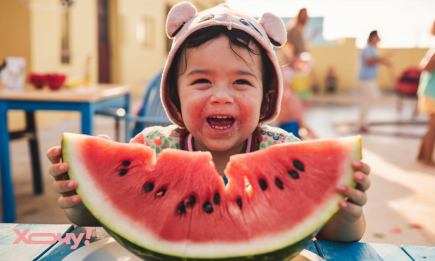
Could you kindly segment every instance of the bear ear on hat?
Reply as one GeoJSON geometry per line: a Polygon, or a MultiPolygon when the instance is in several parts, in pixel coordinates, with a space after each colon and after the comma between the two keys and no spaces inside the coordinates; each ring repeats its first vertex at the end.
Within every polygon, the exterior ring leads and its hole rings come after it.
{"type": "Polygon", "coordinates": [[[182,2],[177,4],[172,7],[168,14],[166,25],[166,32],[168,37],[171,38],[175,37],[176,34],[180,31],[184,24],[190,20],[190,19],[196,15],[197,11],[195,7],[189,2],[182,2]]]}
{"type": "Polygon", "coordinates": [[[287,36],[285,35],[287,34],[286,29],[284,23],[281,18],[271,13],[267,12],[268,13],[265,13],[260,17],[259,22],[262,26],[266,32],[272,44],[277,47],[281,47],[285,44],[287,36]]]}

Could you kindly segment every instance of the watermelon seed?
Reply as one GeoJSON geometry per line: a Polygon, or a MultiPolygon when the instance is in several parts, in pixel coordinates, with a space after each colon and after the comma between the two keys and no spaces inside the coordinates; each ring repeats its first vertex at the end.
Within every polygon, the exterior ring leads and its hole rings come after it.
{"type": "Polygon", "coordinates": [[[217,205],[220,204],[220,195],[217,193],[216,193],[213,198],[214,205],[215,204],[217,205]]]}
{"type": "Polygon", "coordinates": [[[123,175],[127,174],[128,170],[126,169],[122,169],[119,171],[119,175],[121,176],[125,176],[123,175]]]}
{"type": "Polygon", "coordinates": [[[280,189],[283,189],[283,184],[281,180],[277,178],[276,177],[275,182],[276,186],[280,189]]]}
{"type": "Polygon", "coordinates": [[[242,208],[242,201],[240,198],[236,200],[236,202],[240,208],[241,210],[242,208]]]}
{"type": "Polygon", "coordinates": [[[188,206],[193,207],[196,202],[196,200],[195,196],[192,195],[189,199],[188,203],[187,204],[188,206]]]}
{"type": "Polygon", "coordinates": [[[184,201],[181,201],[177,208],[179,214],[185,214],[186,212],[186,208],[184,204],[184,201]]]}
{"type": "Polygon", "coordinates": [[[203,206],[203,210],[207,213],[209,214],[213,212],[213,208],[210,202],[209,203],[208,201],[204,203],[203,206]]]}
{"type": "Polygon", "coordinates": [[[267,183],[264,179],[260,179],[259,182],[260,186],[263,191],[267,189],[267,183]]]}
{"type": "Polygon", "coordinates": [[[294,160],[293,163],[294,167],[299,170],[302,171],[304,171],[304,166],[300,161],[296,160],[294,160]]]}
{"type": "Polygon", "coordinates": [[[299,179],[299,175],[298,175],[297,171],[293,170],[289,170],[291,171],[288,171],[288,173],[291,177],[295,179],[299,179]]]}
{"type": "Polygon", "coordinates": [[[162,189],[158,191],[155,195],[157,197],[163,197],[165,194],[166,193],[166,189],[162,189]]]}
{"type": "Polygon", "coordinates": [[[154,188],[154,184],[152,183],[150,183],[146,185],[144,189],[146,191],[144,192],[149,192],[153,190],[154,188]]]}
{"type": "Polygon", "coordinates": [[[131,162],[129,161],[123,161],[122,164],[124,167],[128,167],[129,166],[131,162]]]}

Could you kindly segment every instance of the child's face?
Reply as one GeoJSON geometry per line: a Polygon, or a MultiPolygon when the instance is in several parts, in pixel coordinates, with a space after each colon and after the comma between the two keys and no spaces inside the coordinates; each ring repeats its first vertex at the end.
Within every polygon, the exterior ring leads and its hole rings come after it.
{"type": "MultiPolygon", "coordinates": [[[[187,66],[185,71],[178,79],[178,90],[181,106],[182,117],[186,127],[193,136],[196,143],[213,151],[225,151],[242,146],[248,137],[252,134],[259,122],[263,92],[260,55],[250,54],[248,50],[233,45],[233,49],[243,58],[238,57],[231,49],[228,38],[222,35],[196,48],[187,49],[187,66]]],[[[254,43],[251,47],[256,53],[260,53],[254,43]]],[[[180,63],[184,63],[184,56],[180,63]]]]}

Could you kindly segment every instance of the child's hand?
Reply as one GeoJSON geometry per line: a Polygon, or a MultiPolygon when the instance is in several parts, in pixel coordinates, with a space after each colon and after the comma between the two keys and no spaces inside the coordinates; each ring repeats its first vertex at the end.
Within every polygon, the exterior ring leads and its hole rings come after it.
{"type": "Polygon", "coordinates": [[[370,181],[368,177],[370,170],[370,166],[358,160],[352,162],[352,167],[356,170],[353,176],[354,180],[357,184],[356,188],[352,188],[341,184],[337,186],[337,191],[344,196],[348,197],[348,200],[340,200],[339,203],[340,210],[337,214],[341,223],[348,224],[352,224],[360,219],[363,214],[362,207],[367,201],[367,197],[365,192],[370,186],[370,181]]]}
{"type": "Polygon", "coordinates": [[[63,209],[72,208],[80,202],[80,196],[75,195],[74,191],[77,187],[77,182],[73,180],[65,180],[64,173],[67,172],[69,167],[67,163],[60,163],[61,155],[61,147],[53,147],[48,150],[47,155],[48,158],[52,164],[49,169],[49,174],[53,176],[55,180],[52,187],[55,192],[62,196],[58,199],[58,205],[63,209]]]}
{"type": "MultiPolygon", "coordinates": [[[[69,167],[67,163],[60,163],[61,155],[61,147],[53,147],[48,150],[47,155],[48,158],[52,164],[49,169],[49,174],[53,176],[55,180],[52,187],[55,192],[61,195],[58,200],[59,207],[65,210],[66,214],[71,221],[78,225],[88,225],[95,224],[95,220],[90,213],[81,202],[80,196],[75,194],[74,191],[77,187],[77,182],[74,180],[65,180],[64,173],[67,172],[69,167]]],[[[100,135],[99,138],[111,140],[108,136],[104,135],[100,135]]]]}

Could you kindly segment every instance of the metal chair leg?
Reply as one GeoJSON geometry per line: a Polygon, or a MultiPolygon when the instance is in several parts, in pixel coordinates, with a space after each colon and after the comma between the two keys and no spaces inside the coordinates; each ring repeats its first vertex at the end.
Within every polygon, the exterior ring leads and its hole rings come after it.
{"type": "Polygon", "coordinates": [[[397,95],[396,104],[396,108],[399,113],[402,111],[402,103],[403,101],[401,95],[397,95]]]}
{"type": "Polygon", "coordinates": [[[26,112],[26,131],[29,135],[29,140],[28,138],[31,159],[32,163],[33,183],[34,194],[42,194],[43,192],[42,175],[40,162],[38,141],[37,138],[35,121],[34,112],[26,112]]]}
{"type": "Polygon", "coordinates": [[[120,142],[120,120],[119,118],[115,118],[115,137],[116,141],[120,142]]]}

